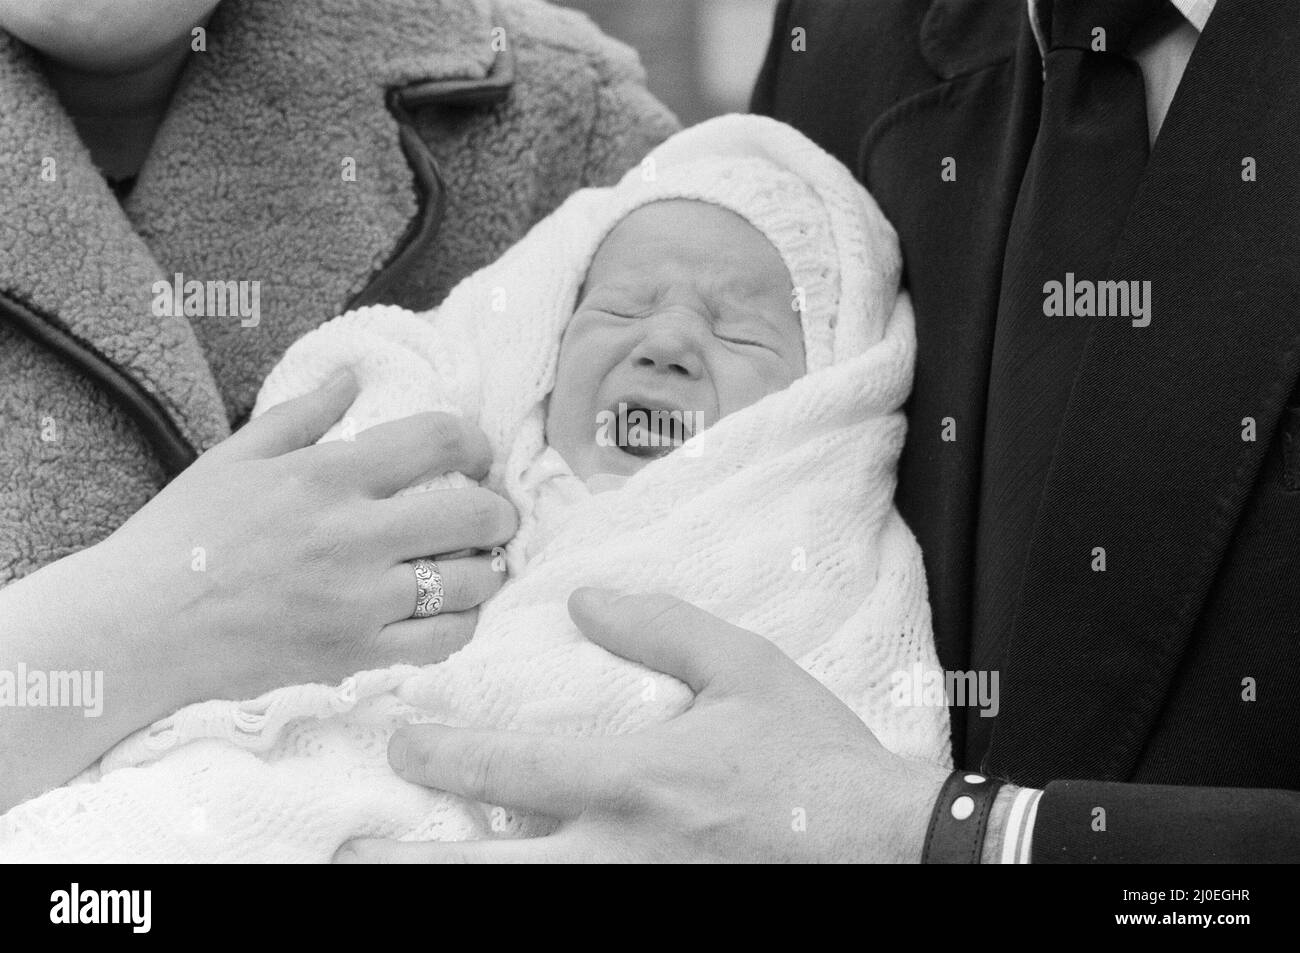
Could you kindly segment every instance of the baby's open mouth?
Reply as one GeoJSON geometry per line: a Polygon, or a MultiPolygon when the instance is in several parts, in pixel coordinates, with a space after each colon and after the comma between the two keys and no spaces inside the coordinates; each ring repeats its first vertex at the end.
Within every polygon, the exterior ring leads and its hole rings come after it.
{"type": "Polygon", "coordinates": [[[618,424],[618,447],[624,452],[642,459],[655,459],[665,456],[684,443],[693,435],[693,426],[688,413],[680,410],[654,407],[620,402],[615,410],[618,424]]]}

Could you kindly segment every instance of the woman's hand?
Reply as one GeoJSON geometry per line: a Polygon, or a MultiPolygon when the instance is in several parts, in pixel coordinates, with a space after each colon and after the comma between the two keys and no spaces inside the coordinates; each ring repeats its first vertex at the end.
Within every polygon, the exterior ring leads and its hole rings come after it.
{"type": "Polygon", "coordinates": [[[489,550],[508,541],[517,527],[516,511],[504,499],[481,487],[393,497],[401,488],[456,470],[476,479],[485,476],[492,459],[486,437],[460,419],[444,414],[420,414],[364,431],[354,439],[312,446],[350,404],[356,387],[345,371],[318,392],[277,406],[207,453],[102,544],[105,572],[116,580],[122,608],[147,606],[145,630],[163,652],[195,671],[189,697],[246,697],[288,683],[338,680],[355,671],[405,662],[420,664],[440,661],[472,636],[476,606],[500,586],[504,573],[494,570],[490,555],[441,560],[447,600],[439,616],[412,620],[417,588],[409,559],[464,550],[489,550]]]}
{"type": "Polygon", "coordinates": [[[438,561],[445,588],[444,610],[434,618],[412,619],[417,587],[409,559],[466,550],[486,551],[509,540],[518,525],[513,506],[480,487],[393,497],[400,489],[453,470],[478,479],[487,473],[491,451],[483,434],[459,418],[441,414],[420,414],[362,432],[354,440],[312,445],[342,415],[355,396],[356,384],[346,371],[316,392],[274,408],[201,457],[108,539],[0,590],[0,669],[103,672],[102,715],[52,708],[0,708],[0,809],[76,774],[124,735],[190,702],[211,698],[246,698],[289,683],[338,681],[352,672],[404,662],[418,664],[440,661],[471,638],[478,605],[504,581],[487,554],[438,561]]]}

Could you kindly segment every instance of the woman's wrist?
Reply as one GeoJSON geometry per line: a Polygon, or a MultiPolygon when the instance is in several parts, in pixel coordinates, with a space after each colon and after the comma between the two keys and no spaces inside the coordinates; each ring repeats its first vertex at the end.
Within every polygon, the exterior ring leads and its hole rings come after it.
{"type": "Polygon", "coordinates": [[[10,697],[0,709],[0,811],[77,775],[124,737],[174,709],[181,686],[174,680],[174,662],[165,655],[141,611],[132,609],[131,592],[120,591],[120,580],[107,570],[106,552],[94,546],[48,565],[0,590],[0,676],[10,697]]]}
{"type": "Polygon", "coordinates": [[[187,619],[186,604],[197,592],[186,577],[190,570],[181,557],[188,558],[188,550],[177,558],[174,572],[168,573],[134,545],[116,535],[80,553],[86,560],[77,573],[95,577],[105,611],[95,628],[104,655],[122,660],[121,682],[139,695],[138,714],[147,724],[193,702],[222,696],[228,688],[230,658],[208,640],[195,637],[201,625],[192,613],[187,619]]]}
{"type": "Polygon", "coordinates": [[[184,668],[173,656],[179,645],[166,637],[164,620],[156,617],[159,602],[141,590],[147,588],[131,571],[140,568],[118,554],[107,540],[58,560],[0,592],[0,616],[11,622],[6,626],[16,637],[5,646],[7,655],[16,651],[47,670],[103,671],[107,693],[111,693],[113,714],[123,720],[146,723],[175,709],[187,693],[184,668]]]}

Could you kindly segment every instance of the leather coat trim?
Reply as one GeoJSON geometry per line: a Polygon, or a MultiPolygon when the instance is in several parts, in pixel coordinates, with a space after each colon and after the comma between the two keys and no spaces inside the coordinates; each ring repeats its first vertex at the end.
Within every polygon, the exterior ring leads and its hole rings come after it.
{"type": "Polygon", "coordinates": [[[0,292],[0,317],[37,342],[70,362],[102,388],[115,403],[134,421],[155,451],[168,479],[172,479],[196,460],[198,454],[154,396],[110,360],[87,343],[59,327],[53,319],[8,294],[0,292]]]}
{"type": "MultiPolygon", "coordinates": [[[[434,157],[411,123],[411,111],[430,106],[489,108],[507,100],[514,81],[513,59],[508,52],[499,52],[487,77],[480,80],[445,80],[423,81],[388,91],[387,106],[400,124],[400,144],[414,175],[420,206],[392,257],[348,304],[346,310],[384,302],[388,293],[414,261],[423,260],[424,251],[436,241],[446,209],[446,189],[434,157]]],[[[82,340],[58,327],[56,321],[12,297],[0,292],[0,318],[71,363],[99,385],[135,422],[158,456],[169,481],[197,459],[198,454],[153,395],[101,353],[82,340]]]]}
{"type": "Polygon", "coordinates": [[[387,107],[399,123],[401,148],[413,173],[420,207],[389,260],[376,272],[364,288],[347,303],[346,310],[386,302],[388,294],[414,262],[427,260],[426,251],[437,239],[446,209],[446,187],[435,158],[427,145],[414,129],[411,113],[429,107],[490,109],[506,101],[513,86],[515,75],[513,57],[508,51],[499,51],[486,78],[470,80],[460,79],[422,81],[388,90],[387,107]]]}
{"type": "Polygon", "coordinates": [[[455,79],[418,81],[392,91],[398,109],[408,114],[426,106],[448,106],[490,108],[506,101],[515,81],[515,69],[513,54],[507,49],[497,52],[487,75],[480,79],[455,79]]]}

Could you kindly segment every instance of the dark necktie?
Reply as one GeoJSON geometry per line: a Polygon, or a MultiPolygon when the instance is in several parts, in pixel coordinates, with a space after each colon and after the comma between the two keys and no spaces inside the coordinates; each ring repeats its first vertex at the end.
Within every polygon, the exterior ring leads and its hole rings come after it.
{"type": "MultiPolygon", "coordinates": [[[[1091,281],[1139,277],[1106,274],[1107,266],[1146,163],[1148,137],[1144,83],[1138,64],[1125,57],[1133,32],[1165,7],[1165,0],[1042,0],[1038,6],[1045,45],[1043,95],[1039,128],[1013,214],[1005,258],[990,373],[977,542],[971,669],[1000,669],[1013,621],[1040,499],[1077,365],[1093,318],[1045,315],[1044,284],[1051,281],[1067,283],[1067,273],[1091,281]]],[[[994,718],[968,717],[967,763],[979,763],[985,754],[994,718]]],[[[1080,571],[1088,571],[1087,553],[1080,555],[1080,571]]]]}

